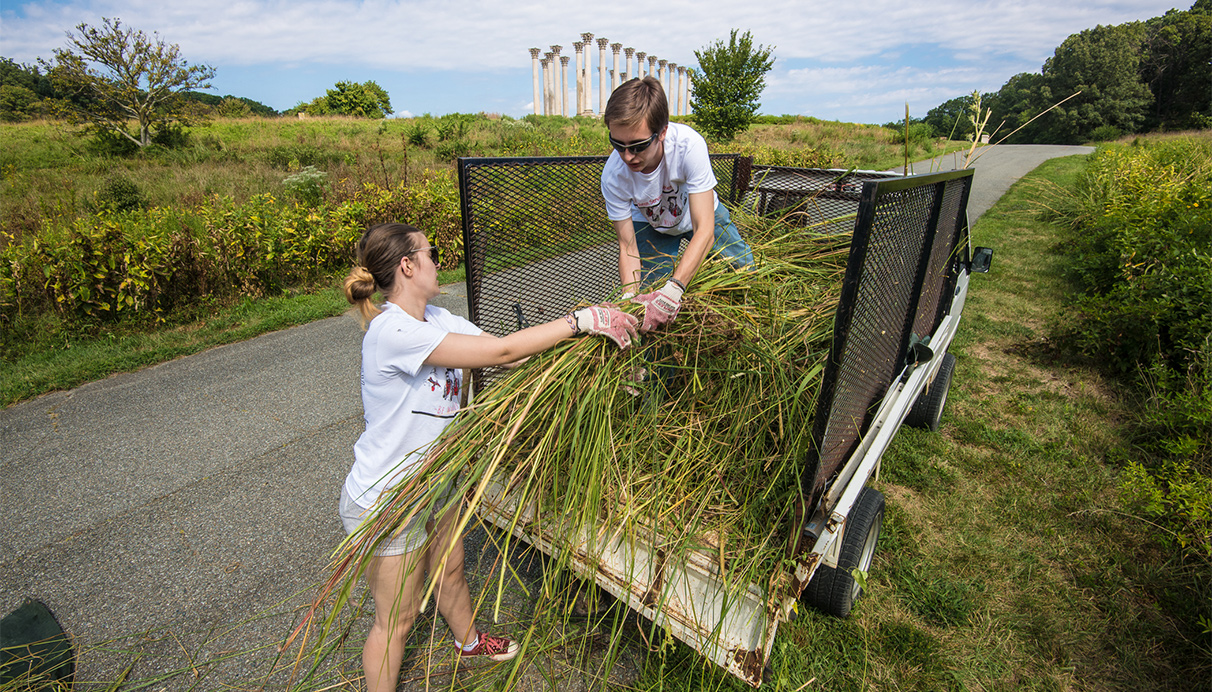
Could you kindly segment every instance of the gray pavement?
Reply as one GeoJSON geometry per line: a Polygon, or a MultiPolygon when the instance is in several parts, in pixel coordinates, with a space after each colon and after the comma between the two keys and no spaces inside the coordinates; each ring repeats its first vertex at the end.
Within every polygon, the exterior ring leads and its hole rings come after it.
{"type": "MultiPolygon", "coordinates": [[[[0,412],[0,616],[13,611],[27,596],[46,602],[75,642],[80,655],[77,680],[89,688],[117,679],[129,665],[128,681],[162,679],[150,689],[250,689],[265,681],[281,684],[274,644],[287,635],[325,573],[329,556],[343,536],[336,511],[339,488],[351,462],[351,448],[362,428],[358,378],[361,329],[348,314],[226,346],[15,405],[0,412]]],[[[1017,179],[1048,157],[1090,152],[1088,147],[993,147],[979,161],[969,214],[974,221],[1017,179]]],[[[452,285],[434,302],[464,316],[468,312],[462,286],[452,285]]],[[[475,563],[491,563],[490,549],[473,541],[468,552],[473,592],[478,588],[475,563]]],[[[506,619],[525,619],[525,602],[518,601],[506,619]]],[[[360,640],[369,619],[355,621],[352,640],[360,640]]]]}

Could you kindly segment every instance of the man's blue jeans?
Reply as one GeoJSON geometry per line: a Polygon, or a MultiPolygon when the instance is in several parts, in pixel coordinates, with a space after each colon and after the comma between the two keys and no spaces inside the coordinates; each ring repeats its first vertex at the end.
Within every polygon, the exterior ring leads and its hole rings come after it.
{"type": "MultiPolygon", "coordinates": [[[[655,231],[648,223],[635,223],[635,235],[641,263],[642,285],[646,287],[659,281],[672,273],[682,239],[690,240],[694,232],[689,232],[679,235],[668,235],[655,231]]],[[[734,267],[739,268],[753,264],[752,250],[741,237],[726,206],[721,203],[715,209],[714,229],[715,239],[709,255],[717,255],[730,261],[734,267]]]]}

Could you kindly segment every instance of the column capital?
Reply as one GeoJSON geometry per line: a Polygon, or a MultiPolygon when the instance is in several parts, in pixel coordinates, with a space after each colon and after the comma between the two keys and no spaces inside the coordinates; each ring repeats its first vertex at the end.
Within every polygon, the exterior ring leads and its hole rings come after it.
{"type": "MultiPolygon", "coordinates": [[[[622,49],[629,61],[635,54],[635,49],[631,47],[627,47],[622,49]]],[[[538,49],[533,49],[536,50],[538,49]]]]}
{"type": "Polygon", "coordinates": [[[618,55],[622,48],[622,43],[611,43],[610,46],[612,50],[613,54],[618,55]]]}
{"type": "Polygon", "coordinates": [[[550,45],[551,50],[554,55],[559,56],[563,46],[559,45],[550,45]]]}
{"type": "Polygon", "coordinates": [[[596,41],[599,49],[604,50],[609,44],[609,39],[605,38],[597,38],[596,41]]]}
{"type": "Polygon", "coordinates": [[[582,43],[589,44],[592,40],[595,34],[586,32],[587,33],[581,33],[582,43]]]}
{"type": "Polygon", "coordinates": [[[559,59],[562,65],[567,66],[567,65],[571,59],[570,56],[564,55],[563,56],[559,56],[559,59]]]}
{"type": "Polygon", "coordinates": [[[529,50],[532,58],[537,59],[541,52],[541,48],[530,48],[529,50]]]}
{"type": "Polygon", "coordinates": [[[647,55],[645,52],[641,51],[637,51],[635,54],[638,60],[644,60],[646,55],[647,55]]]}
{"type": "Polygon", "coordinates": [[[545,52],[544,54],[544,58],[548,61],[550,62],[554,54],[553,52],[545,52]]]}
{"type": "Polygon", "coordinates": [[[577,53],[581,53],[584,45],[582,42],[574,42],[572,45],[577,53]]]}
{"type": "Polygon", "coordinates": [[[668,61],[663,59],[659,59],[661,60],[658,60],[658,65],[662,68],[664,68],[668,63],[668,61]]]}

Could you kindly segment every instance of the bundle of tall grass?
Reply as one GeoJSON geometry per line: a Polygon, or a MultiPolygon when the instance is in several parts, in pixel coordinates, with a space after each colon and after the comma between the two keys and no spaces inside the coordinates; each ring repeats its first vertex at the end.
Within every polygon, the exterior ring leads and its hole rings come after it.
{"type": "Polygon", "coordinates": [[[335,595],[333,617],[347,601],[377,542],[414,514],[434,507],[434,488],[453,483],[463,528],[498,488],[507,488],[509,502],[496,506],[512,513],[512,519],[593,553],[600,544],[620,540],[659,547],[670,556],[706,550],[727,585],[740,591],[752,583],[768,588],[781,570],[790,515],[800,498],[802,465],[811,438],[811,420],[831,337],[850,236],[814,234],[754,220],[746,233],[758,261],[741,271],[721,262],[705,263],[690,286],[678,319],[666,330],[643,336],[643,344],[626,352],[601,339],[571,339],[519,366],[478,394],[434,446],[420,470],[381,497],[370,519],[336,552],[334,572],[316,606],[335,595]]]}

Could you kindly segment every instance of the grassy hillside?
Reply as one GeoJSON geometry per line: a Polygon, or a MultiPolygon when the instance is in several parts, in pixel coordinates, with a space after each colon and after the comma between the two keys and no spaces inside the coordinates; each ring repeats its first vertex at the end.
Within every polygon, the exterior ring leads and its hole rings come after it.
{"type": "MultiPolygon", "coordinates": [[[[379,121],[338,117],[303,119],[287,118],[216,119],[184,130],[170,148],[155,145],[141,152],[132,152],[121,142],[82,138],[76,129],[54,121],[0,125],[6,145],[0,152],[0,196],[5,202],[0,211],[0,230],[14,236],[35,232],[47,221],[87,213],[94,209],[109,180],[118,177],[134,182],[147,206],[189,207],[214,194],[241,202],[259,194],[288,195],[287,178],[310,165],[324,173],[324,200],[336,201],[368,182],[388,187],[436,171],[450,171],[456,156],[567,155],[603,155],[609,152],[606,130],[599,119],[529,116],[521,121],[493,115],[455,115],[379,121]]],[[[896,166],[903,158],[903,147],[894,143],[895,133],[885,128],[804,118],[780,125],[757,125],[728,145],[713,145],[714,152],[739,151],[755,154],[759,162],[880,169],[896,166]]],[[[916,147],[910,156],[920,159],[932,153],[916,147]]]]}
{"type": "MultiPolygon", "coordinates": [[[[606,128],[592,118],[530,117],[520,120],[482,114],[384,121],[343,118],[216,119],[179,132],[171,141],[133,153],[117,140],[81,137],[79,132],[56,121],[0,125],[7,146],[0,150],[0,303],[1,401],[7,403],[272,329],[340,312],[345,305],[334,287],[352,259],[352,243],[367,224],[398,219],[424,228],[451,258],[461,256],[461,224],[453,161],[459,155],[600,155],[608,152],[606,128]],[[253,319],[272,300],[274,317],[253,319]]],[[[880,127],[791,118],[786,123],[757,125],[729,145],[712,145],[714,150],[748,153],[759,163],[840,168],[888,168],[904,157],[892,131],[880,127]]],[[[460,268],[450,263],[444,282],[461,280],[460,268]]],[[[930,153],[915,147],[915,158],[930,153]]]]}

